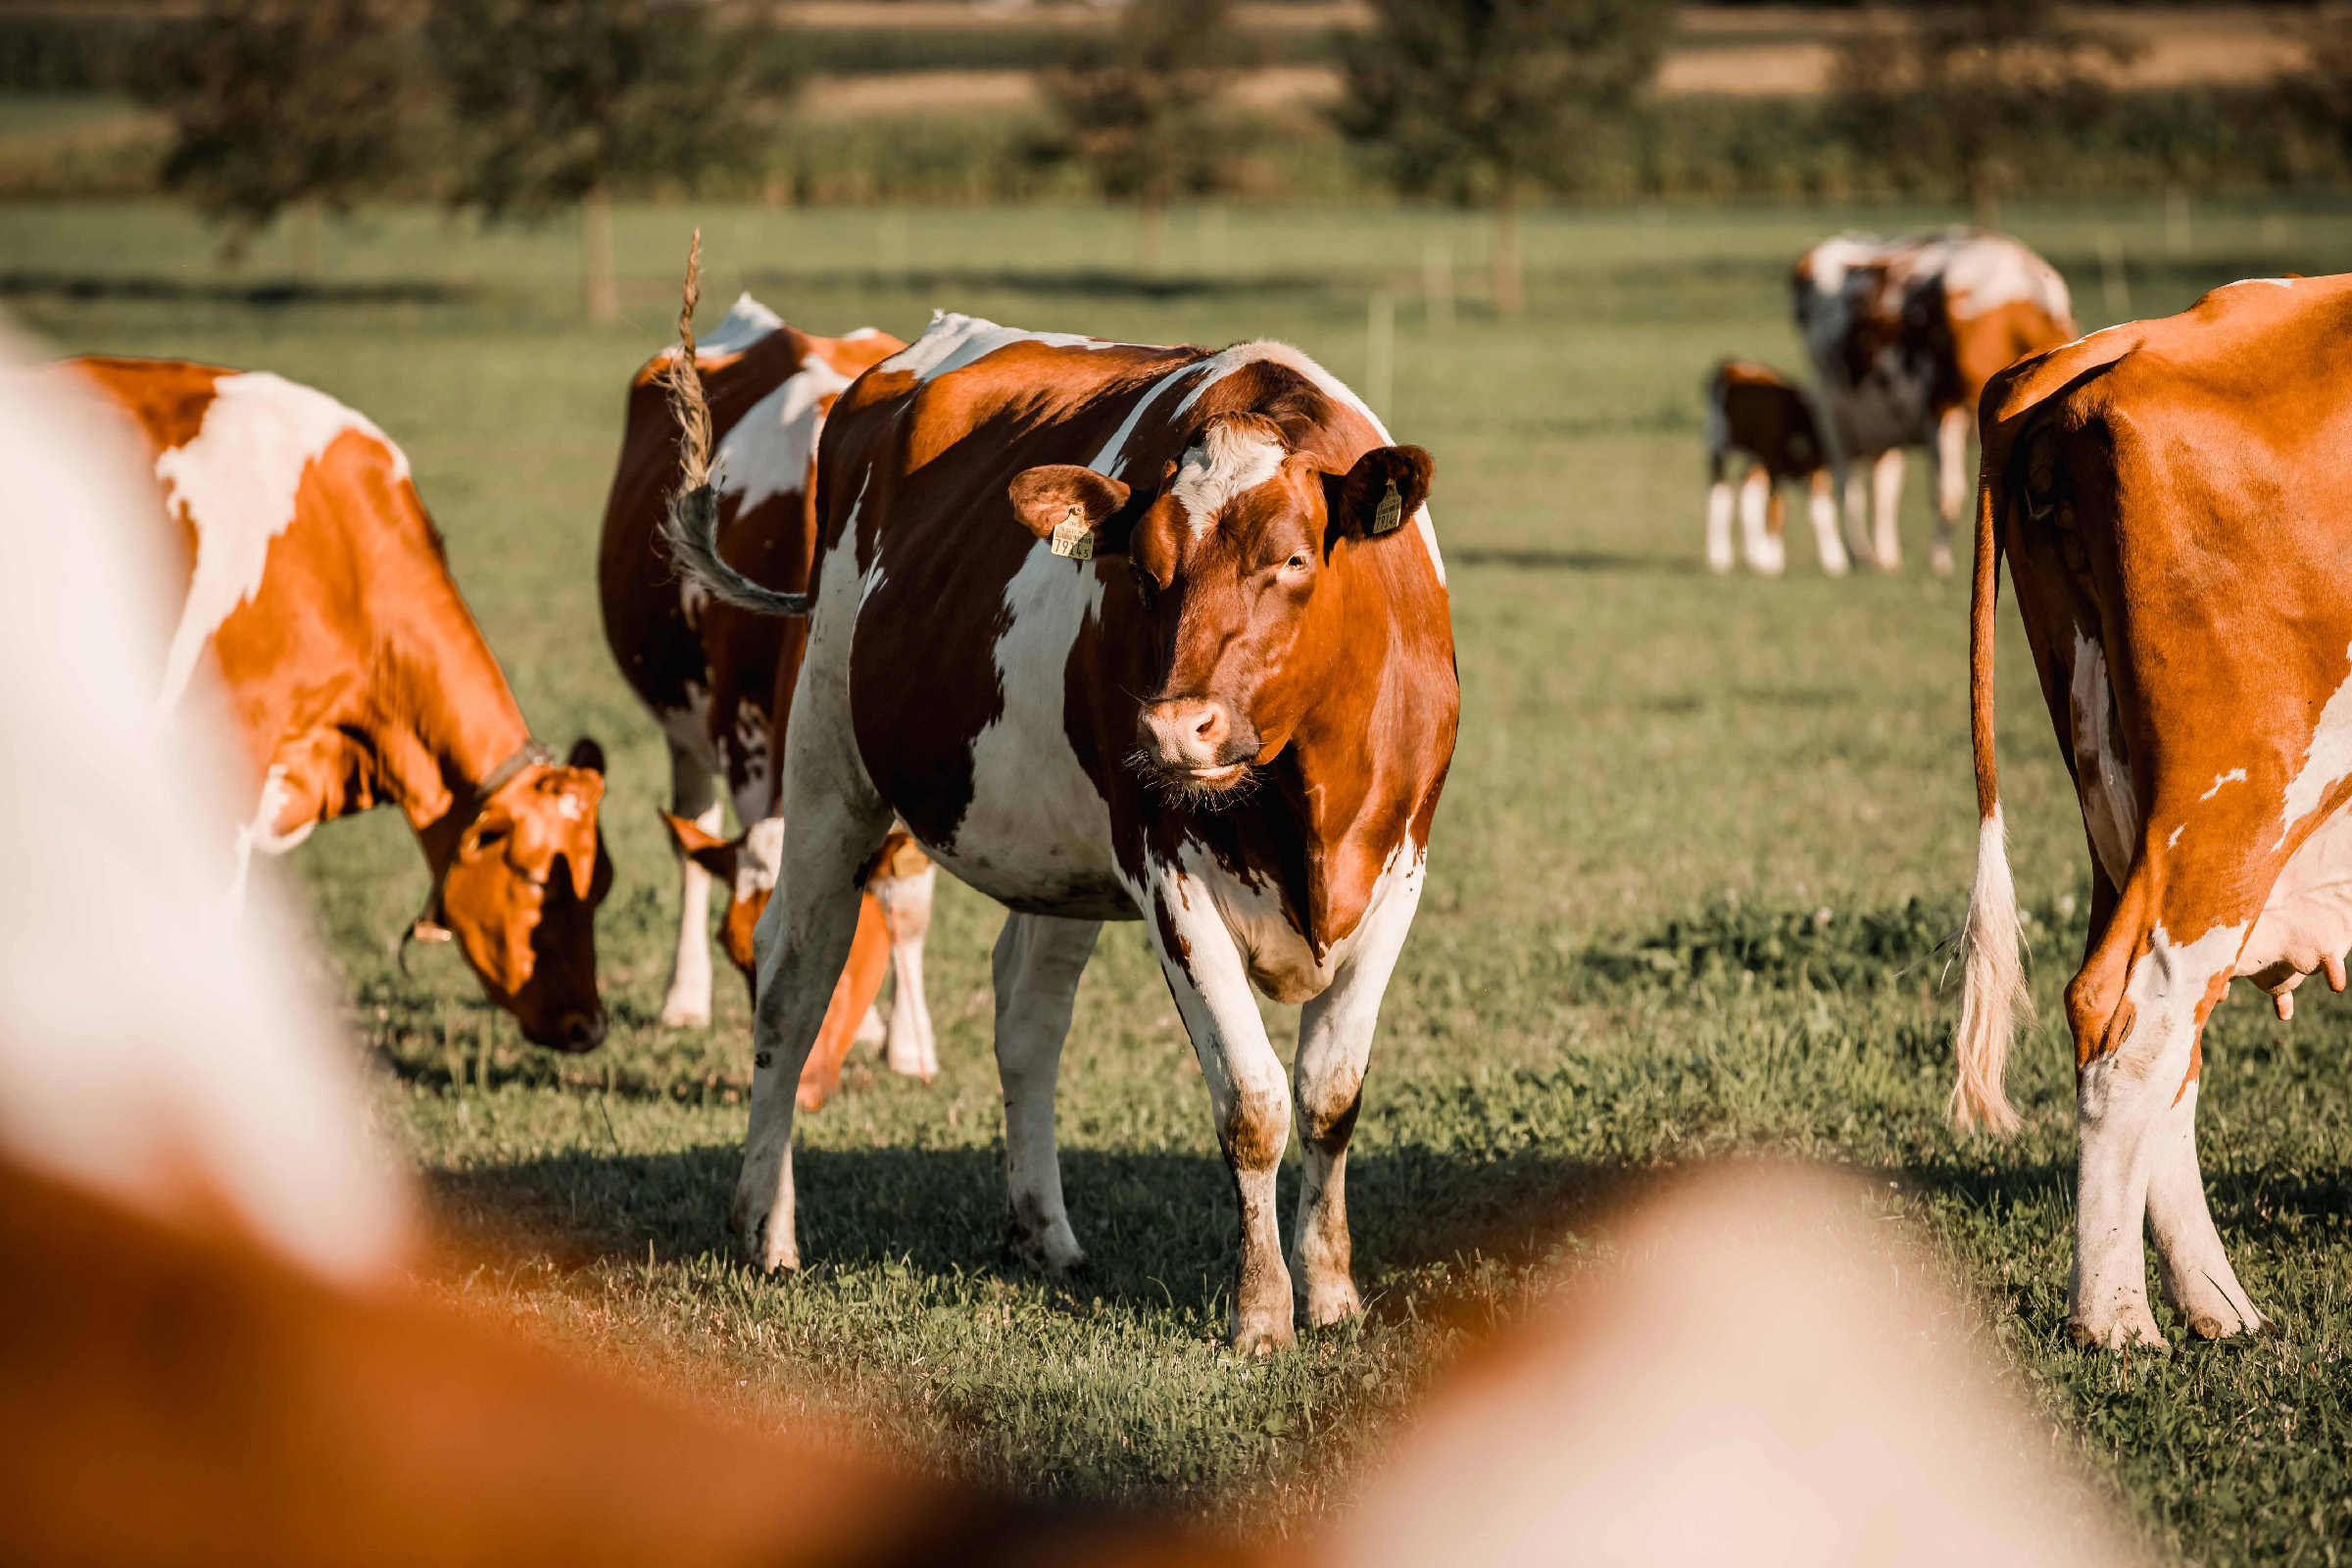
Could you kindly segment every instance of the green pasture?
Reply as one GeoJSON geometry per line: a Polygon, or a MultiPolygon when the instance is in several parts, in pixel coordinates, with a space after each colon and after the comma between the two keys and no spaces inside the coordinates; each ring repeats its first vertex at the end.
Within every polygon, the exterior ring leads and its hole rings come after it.
{"type": "MultiPolygon", "coordinates": [[[[2352,1535],[2352,1247],[2346,1174],[2352,1012],[2315,993],[2291,1027],[2240,993],[2209,1031],[2202,1143],[2219,1226],[2278,1339],[2121,1357],[2070,1349],[2063,1331],[2073,1147],[2068,1045],[2046,1025],[2022,1046],[2012,1082],[2029,1130],[2005,1145],[1955,1137],[1942,1121],[1952,997],[1937,945],[1956,924],[1975,838],[1965,721],[1965,585],[1926,575],[1924,467],[1913,468],[1903,572],[1826,581],[1798,534],[1786,580],[1715,579],[1700,569],[1699,380],[1728,352],[1795,365],[1784,270],[1822,231],[1943,221],[1932,211],[1553,212],[1528,219],[1529,312],[1504,322],[1484,306],[1481,223],[1444,209],[1172,213],[1161,272],[1138,278],[1133,218],[1100,210],[633,208],[619,215],[628,320],[603,331],[579,323],[567,229],[479,231],[417,209],[330,229],[324,279],[293,289],[273,234],[228,270],[195,222],[165,205],[0,206],[0,284],[7,310],[60,349],[181,355],[282,371],[348,399],[405,443],[465,588],[543,738],[603,737],[613,766],[606,821],[619,875],[600,929],[613,1039],[586,1059],[531,1051],[443,949],[399,974],[389,944],[425,890],[421,859],[391,813],[331,827],[290,858],[391,1134],[418,1164],[461,1269],[437,1288],[767,1421],[786,1411],[914,1447],[945,1470],[1054,1495],[1158,1503],[1209,1517],[1312,1518],[1459,1332],[1520,1302],[1544,1268],[1592,1256],[1593,1215],[1663,1169],[1696,1160],[1788,1152],[1854,1167],[1942,1254],[2053,1426],[2170,1554],[2197,1562],[2334,1563],[2352,1535]],[[606,656],[591,569],[627,375],[666,339],[688,228],[701,222],[710,265],[706,325],[743,282],[802,325],[918,332],[935,305],[1035,326],[1158,341],[1286,337],[1360,385],[1369,297],[1387,291],[1396,325],[1393,428],[1434,451],[1464,697],[1460,745],[1431,849],[1430,891],[1385,1010],[1348,1182],[1368,1321],[1253,1364],[1219,1348],[1235,1222],[1197,1073],[1138,926],[1108,928],[1083,988],[1063,1074],[1060,1122],[1071,1207],[1094,1271],[1064,1285],[1005,1265],[987,961],[998,910],[945,881],[928,965],[945,1073],[927,1090],[856,1063],[837,1102],[800,1123],[803,1274],[772,1282],[732,1267],[723,1227],[750,1070],[744,997],[725,975],[714,1031],[655,1028],[677,892],[654,811],[666,787],[662,746],[606,656]],[[1433,248],[1452,258],[1459,300],[1449,328],[1421,292],[1433,248]]],[[[2133,314],[2163,314],[2234,276],[2343,269],[2352,210],[2199,205],[2184,234],[2158,204],[2008,215],[2071,278],[2085,326],[2115,318],[2098,256],[2120,248],[2133,314]]],[[[1999,694],[2004,785],[2045,1018],[2081,941],[2086,852],[2021,637],[2004,623],[1999,694]]]]}

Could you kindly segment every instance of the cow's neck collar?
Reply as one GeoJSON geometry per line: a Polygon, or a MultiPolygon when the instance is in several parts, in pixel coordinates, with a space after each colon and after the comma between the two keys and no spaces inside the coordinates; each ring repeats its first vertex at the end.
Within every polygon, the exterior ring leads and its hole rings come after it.
{"type": "Polygon", "coordinates": [[[523,744],[490,768],[481,780],[462,792],[454,806],[423,835],[433,877],[420,911],[401,940],[401,956],[405,971],[405,951],[409,941],[447,942],[452,938],[441,907],[443,889],[460,841],[495,796],[530,767],[553,765],[555,755],[533,737],[526,736],[523,744]]]}

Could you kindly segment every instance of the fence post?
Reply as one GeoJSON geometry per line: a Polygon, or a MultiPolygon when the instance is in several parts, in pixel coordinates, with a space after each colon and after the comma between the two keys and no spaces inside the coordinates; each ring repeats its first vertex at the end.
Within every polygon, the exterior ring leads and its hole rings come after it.
{"type": "Polygon", "coordinates": [[[1373,293],[1368,302],[1366,401],[1384,421],[1390,417],[1393,406],[1395,342],[1395,297],[1390,291],[1383,289],[1373,293]]]}
{"type": "Polygon", "coordinates": [[[2122,242],[2114,229],[2103,227],[2098,231],[2097,242],[2105,305],[2112,322],[2131,318],[2131,297],[2122,242]]]}
{"type": "Polygon", "coordinates": [[[1423,280],[1428,327],[1435,333],[1450,334],[1455,324],[1455,308],[1451,246],[1448,240],[1435,240],[1425,246],[1423,261],[1423,280]]]}

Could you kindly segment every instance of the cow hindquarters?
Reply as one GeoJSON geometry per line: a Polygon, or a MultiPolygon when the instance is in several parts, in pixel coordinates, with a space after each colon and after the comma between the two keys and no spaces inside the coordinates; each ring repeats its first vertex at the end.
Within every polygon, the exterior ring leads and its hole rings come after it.
{"type": "Polygon", "coordinates": [[[1304,1165],[1292,1250],[1292,1267],[1304,1285],[1307,1322],[1319,1327],[1361,1313],[1361,1301],[1351,1274],[1351,1247],[1345,1202],[1346,1157],[1360,1100],[1380,1004],[1416,909],[1424,876],[1420,857],[1408,844],[1392,885],[1363,918],[1352,951],[1327,990],[1303,1004],[1295,1070],[1295,1101],[1304,1165]]]}
{"type": "Polygon", "coordinates": [[[2129,880],[2111,919],[2066,996],[2078,1047],[2079,1149],[2076,1255],[2070,1293],[2072,1333],[2080,1343],[2118,1348],[2133,1340],[2162,1345],[2146,1296],[2142,1225],[2155,1231],[2165,1291],[2199,1335],[2215,1337],[2258,1326],[2261,1321],[2230,1269],[2205,1203],[2194,1140],[2199,1039],[2207,1013],[2226,988],[2250,923],[2212,923],[2187,943],[2176,942],[2154,909],[2148,873],[2140,869],[2129,880]]]}
{"type": "MultiPolygon", "coordinates": [[[[658,1022],[664,1027],[707,1027],[711,1020],[712,991],[709,905],[711,873],[680,849],[681,907],[672,967],[658,1022]]],[[[722,826],[722,808],[716,797],[712,772],[695,754],[671,741],[672,813],[692,820],[705,832],[716,837],[722,826]]]]}
{"type": "Polygon", "coordinates": [[[1081,1266],[1085,1259],[1068,1219],[1059,1177],[1054,1122],[1058,1063],[1071,1019],[1077,986],[1097,939],[1101,922],[1017,913],[1008,916],[991,960],[996,999],[996,1049],[1004,1106],[1008,1202],[1007,1250],[1023,1260],[1060,1273],[1081,1266]]]}
{"type": "Polygon", "coordinates": [[[1241,953],[1203,881],[1176,867],[1158,865],[1141,903],[1165,976],[1196,1052],[1209,1095],[1219,1141],[1235,1187],[1242,1232],[1231,1330],[1234,1347],[1249,1354],[1290,1347],[1295,1338],[1292,1282],[1281,1251],[1275,1182],[1288,1135],[1292,1103],[1282,1065],[1270,1045],[1241,953]]]}

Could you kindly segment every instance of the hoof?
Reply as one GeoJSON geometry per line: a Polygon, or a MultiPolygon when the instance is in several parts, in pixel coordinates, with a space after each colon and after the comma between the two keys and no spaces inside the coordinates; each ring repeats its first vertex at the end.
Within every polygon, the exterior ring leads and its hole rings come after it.
{"type": "Polygon", "coordinates": [[[708,1028],[710,1023],[710,1007],[678,1004],[665,1004],[658,1018],[659,1026],[665,1028],[708,1028]]]}
{"type": "Polygon", "coordinates": [[[1231,1347],[1236,1353],[1256,1357],[1268,1356],[1277,1351],[1291,1348],[1296,1342],[1295,1326],[1287,1315],[1279,1319],[1259,1317],[1236,1321],[1231,1336],[1231,1347]]]}
{"type": "Polygon", "coordinates": [[[759,1273],[795,1273],[799,1265],[796,1239],[789,1235],[779,1237],[773,1234],[772,1217],[768,1212],[750,1216],[739,1206],[730,1212],[729,1227],[736,1240],[739,1257],[746,1266],[759,1273]]]}
{"type": "Polygon", "coordinates": [[[876,1049],[882,1048],[887,1038],[887,1028],[876,1006],[870,1004],[854,1036],[854,1045],[876,1049]]]}
{"type": "Polygon", "coordinates": [[[1361,1298],[1350,1279],[1333,1286],[1309,1289],[1306,1316],[1309,1326],[1323,1328],[1360,1317],[1363,1312],[1361,1298]]]}
{"type": "Polygon", "coordinates": [[[1082,1275],[1090,1268],[1087,1257],[1066,1222],[1058,1222],[1040,1229],[1024,1225],[1016,1218],[1007,1221],[1003,1250],[1006,1261],[1064,1278],[1082,1275]]]}
{"type": "Polygon", "coordinates": [[[831,1098],[832,1086],[821,1086],[804,1083],[796,1090],[796,1104],[801,1110],[813,1111],[819,1109],[831,1098]]]}
{"type": "Polygon", "coordinates": [[[1939,577],[1950,577],[1954,570],[1954,555],[1948,546],[1938,544],[1932,549],[1930,557],[1930,566],[1934,574],[1939,577]]]}
{"type": "Polygon", "coordinates": [[[2079,1348],[2117,1350],[2132,1348],[2147,1350],[2170,1349],[2169,1344],[2158,1331],[2152,1317],[2143,1306],[2136,1315],[2123,1314],[2111,1323],[2102,1325],[2079,1318],[2070,1320],[2069,1331],[2073,1343],[2079,1348]]]}

